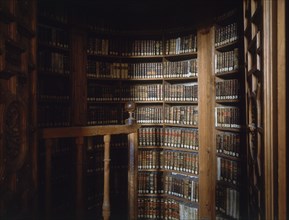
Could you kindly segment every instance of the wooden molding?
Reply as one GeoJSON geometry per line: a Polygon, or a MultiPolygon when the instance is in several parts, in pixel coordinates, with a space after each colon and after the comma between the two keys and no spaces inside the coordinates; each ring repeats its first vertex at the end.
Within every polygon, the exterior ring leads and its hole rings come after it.
{"type": "Polygon", "coordinates": [[[286,103],[286,42],[286,38],[285,33],[286,29],[285,22],[285,0],[278,0],[277,3],[277,48],[276,46],[277,52],[277,89],[278,87],[277,95],[278,117],[277,121],[278,125],[278,219],[286,219],[287,213],[287,201],[286,197],[287,193],[286,172],[286,163],[287,165],[286,156],[286,103]]]}

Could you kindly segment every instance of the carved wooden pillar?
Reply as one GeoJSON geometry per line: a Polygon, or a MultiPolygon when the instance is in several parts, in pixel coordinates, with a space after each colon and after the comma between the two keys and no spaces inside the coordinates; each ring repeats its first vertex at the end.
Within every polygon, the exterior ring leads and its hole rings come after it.
{"type": "Polygon", "coordinates": [[[83,137],[80,137],[76,138],[76,215],[77,219],[84,219],[82,218],[83,214],[83,179],[83,163],[84,143],[84,139],[83,137]]]}
{"type": "Polygon", "coordinates": [[[110,140],[111,136],[109,135],[104,135],[104,188],[103,207],[102,206],[103,213],[103,219],[105,220],[109,220],[110,216],[110,202],[109,187],[110,165],[110,140]]]}
{"type": "Polygon", "coordinates": [[[51,162],[52,152],[53,140],[51,139],[46,139],[45,142],[46,157],[45,158],[45,180],[45,201],[46,199],[45,205],[46,219],[49,220],[51,216],[50,217],[51,209],[51,162]]]}

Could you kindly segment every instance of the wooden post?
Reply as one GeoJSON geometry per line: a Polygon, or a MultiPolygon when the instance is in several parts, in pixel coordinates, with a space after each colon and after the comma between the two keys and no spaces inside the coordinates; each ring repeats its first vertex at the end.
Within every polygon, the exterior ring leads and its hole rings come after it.
{"type": "Polygon", "coordinates": [[[129,147],[128,156],[129,160],[128,163],[128,215],[130,220],[138,219],[137,218],[137,183],[138,155],[138,150],[137,145],[138,147],[137,133],[130,133],[132,134],[128,134],[129,147]]]}
{"type": "Polygon", "coordinates": [[[287,193],[286,165],[288,162],[286,157],[287,153],[286,144],[286,116],[286,99],[286,91],[288,91],[286,83],[286,66],[286,53],[286,13],[285,4],[286,6],[285,0],[278,0],[277,3],[277,48],[276,46],[278,56],[277,59],[277,77],[278,81],[277,82],[278,86],[277,95],[278,117],[277,121],[278,125],[278,187],[278,219],[286,219],[286,216],[288,216],[287,203],[287,199],[288,195],[287,193]]]}
{"type": "Polygon", "coordinates": [[[45,152],[46,150],[45,159],[45,170],[46,168],[45,177],[45,198],[46,200],[45,205],[45,209],[46,215],[45,215],[47,220],[52,219],[50,218],[51,210],[51,162],[52,152],[53,140],[51,139],[46,139],[45,142],[45,152]]]}
{"type": "Polygon", "coordinates": [[[201,150],[199,150],[199,182],[201,183],[199,186],[199,217],[202,219],[215,219],[215,198],[216,166],[215,133],[214,117],[215,101],[215,78],[213,70],[214,70],[214,31],[213,27],[198,31],[197,39],[198,45],[198,64],[199,74],[198,81],[199,85],[206,85],[204,86],[199,86],[199,102],[198,106],[199,110],[199,145],[201,150]]]}
{"type": "Polygon", "coordinates": [[[104,193],[102,211],[103,209],[103,219],[105,220],[109,220],[110,216],[110,202],[109,187],[110,165],[110,140],[111,136],[109,135],[104,135],[104,193]]]}
{"type": "Polygon", "coordinates": [[[77,138],[76,139],[76,218],[79,219],[83,219],[83,176],[83,157],[84,139],[83,137],[79,137],[77,138]]]}

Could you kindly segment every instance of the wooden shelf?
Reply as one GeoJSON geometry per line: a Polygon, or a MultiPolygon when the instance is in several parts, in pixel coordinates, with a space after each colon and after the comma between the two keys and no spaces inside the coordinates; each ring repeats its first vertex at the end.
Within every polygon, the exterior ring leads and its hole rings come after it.
{"type": "Polygon", "coordinates": [[[161,104],[164,102],[162,101],[149,100],[147,101],[133,101],[137,104],[161,104]]]}
{"type": "Polygon", "coordinates": [[[198,101],[170,101],[164,100],[164,103],[167,104],[172,104],[176,105],[183,104],[194,105],[198,105],[198,101]]]}
{"type": "Polygon", "coordinates": [[[229,51],[233,49],[238,47],[240,43],[239,40],[235,40],[235,41],[227,43],[223,45],[216,46],[215,49],[218,51],[222,52],[229,51]]]}
{"type": "Polygon", "coordinates": [[[192,128],[198,128],[198,125],[194,125],[182,124],[166,123],[164,123],[164,126],[177,127],[192,128]]]}
{"type": "Polygon", "coordinates": [[[137,82],[142,81],[140,82],[147,81],[163,81],[163,78],[159,77],[155,78],[149,78],[143,77],[145,78],[134,78],[120,79],[123,81],[130,81],[134,82],[135,81],[137,82]]]}
{"type": "Polygon", "coordinates": [[[232,103],[237,104],[235,103],[240,103],[240,99],[216,99],[216,103],[223,104],[228,104],[232,103]]]}
{"type": "Polygon", "coordinates": [[[178,174],[181,174],[185,176],[192,177],[198,177],[199,174],[195,174],[191,172],[180,171],[171,169],[159,168],[148,169],[144,168],[139,168],[138,170],[142,172],[166,172],[178,174]]]}
{"type": "Polygon", "coordinates": [[[179,147],[175,147],[159,146],[140,146],[137,148],[142,150],[149,149],[156,149],[171,150],[176,151],[191,152],[198,153],[198,149],[192,149],[179,147]]]}
{"type": "Polygon", "coordinates": [[[197,52],[192,52],[190,53],[182,53],[178,54],[164,55],[163,56],[166,60],[171,61],[187,60],[188,59],[197,58],[197,52]]]}
{"type": "Polygon", "coordinates": [[[198,77],[194,76],[190,77],[164,77],[163,79],[166,81],[189,81],[187,80],[192,81],[190,80],[194,81],[197,81],[198,79],[198,77]]]}
{"type": "Polygon", "coordinates": [[[129,61],[131,62],[132,60],[137,61],[154,61],[161,62],[163,57],[162,55],[152,55],[134,56],[124,56],[118,55],[100,54],[96,54],[91,52],[87,52],[87,56],[96,58],[107,59],[114,60],[129,61]]]}
{"type": "Polygon", "coordinates": [[[242,128],[235,128],[221,127],[214,127],[218,130],[226,131],[235,132],[241,132],[242,128]]]}
{"type": "Polygon", "coordinates": [[[215,73],[215,76],[218,77],[229,78],[233,76],[236,76],[237,74],[239,75],[240,70],[238,69],[239,70],[234,70],[225,72],[221,72],[215,73]]]}
{"type": "Polygon", "coordinates": [[[235,161],[239,161],[242,159],[239,157],[232,156],[224,153],[220,153],[220,152],[216,154],[219,158],[220,157],[231,160],[235,161]]]}

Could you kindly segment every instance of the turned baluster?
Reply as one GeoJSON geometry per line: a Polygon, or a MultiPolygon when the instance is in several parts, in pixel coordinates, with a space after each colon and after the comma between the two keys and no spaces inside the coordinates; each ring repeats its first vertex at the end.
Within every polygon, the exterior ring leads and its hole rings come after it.
{"type": "Polygon", "coordinates": [[[105,220],[109,220],[110,216],[110,203],[109,186],[110,164],[110,142],[111,136],[109,135],[104,135],[104,193],[102,211],[103,209],[103,219],[105,220]]]}

